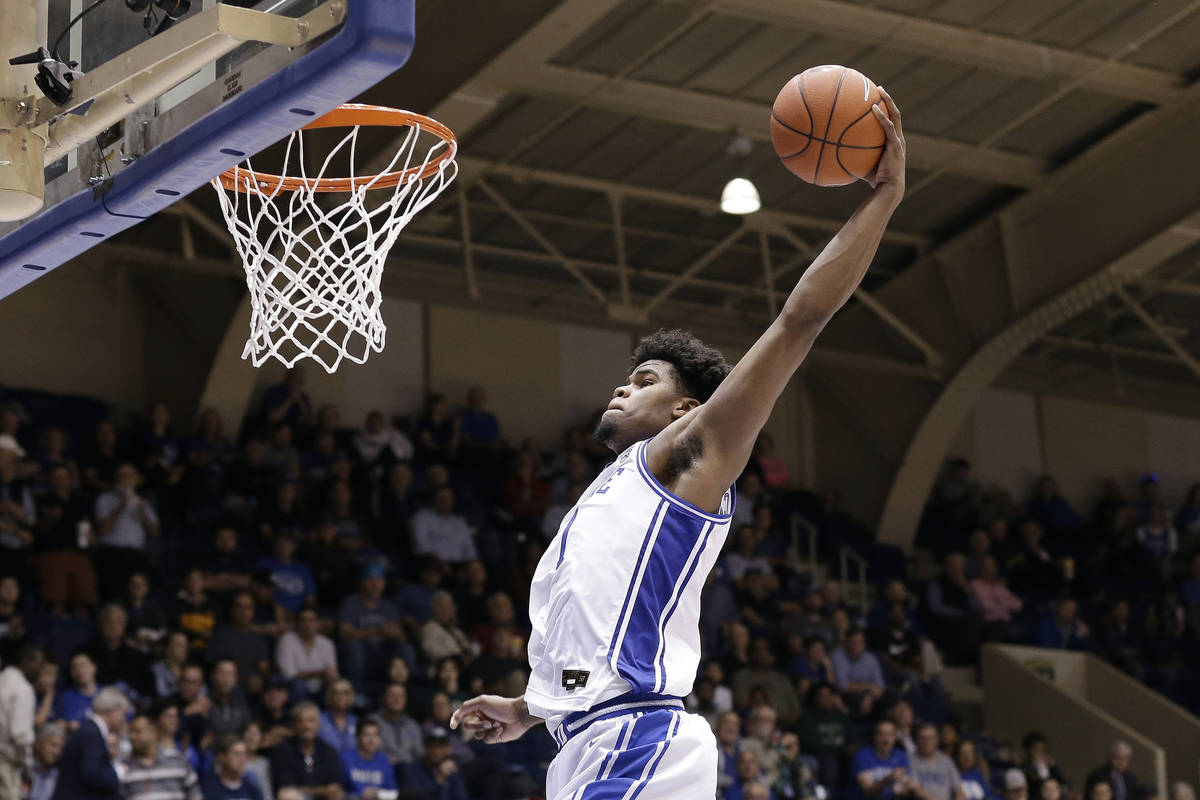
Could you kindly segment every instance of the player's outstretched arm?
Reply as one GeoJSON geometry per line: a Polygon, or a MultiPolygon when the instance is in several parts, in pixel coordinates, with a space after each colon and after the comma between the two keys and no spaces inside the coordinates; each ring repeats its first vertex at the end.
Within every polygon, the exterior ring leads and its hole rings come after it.
{"type": "Polygon", "coordinates": [[[888,135],[886,149],[875,172],[866,179],[875,189],[810,265],[789,296],[779,316],[737,364],[709,400],[674,426],[665,443],[668,447],[682,435],[699,435],[704,448],[698,468],[678,481],[675,491],[691,501],[709,505],[738,477],[749,457],[754,442],[781,392],[809,352],[818,334],[858,287],[874,257],[884,231],[904,192],[905,142],[898,108],[887,93],[880,90],[888,112],[885,116],[877,105],[873,110],[888,135]]]}
{"type": "Polygon", "coordinates": [[[481,695],[467,701],[451,715],[450,729],[457,729],[460,725],[475,738],[491,744],[516,740],[528,730],[543,721],[531,714],[523,697],[508,698],[492,695],[481,695]]]}

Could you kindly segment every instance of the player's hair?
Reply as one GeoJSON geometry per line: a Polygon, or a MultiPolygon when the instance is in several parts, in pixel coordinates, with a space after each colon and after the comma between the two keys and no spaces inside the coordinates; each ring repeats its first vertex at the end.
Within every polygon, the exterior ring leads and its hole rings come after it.
{"type": "Polygon", "coordinates": [[[702,403],[708,400],[732,368],[720,352],[704,343],[688,331],[677,329],[661,329],[641,339],[633,354],[631,363],[635,366],[649,360],[662,360],[672,365],[681,388],[687,396],[693,397],[702,403]]]}

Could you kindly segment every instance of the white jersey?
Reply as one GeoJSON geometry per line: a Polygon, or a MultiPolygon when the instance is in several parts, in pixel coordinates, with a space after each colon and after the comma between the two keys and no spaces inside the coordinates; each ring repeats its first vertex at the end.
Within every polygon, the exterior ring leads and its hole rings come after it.
{"type": "Polygon", "coordinates": [[[529,658],[531,671],[525,698],[532,713],[546,720],[552,733],[569,713],[589,709],[605,700],[628,693],[684,697],[691,692],[700,659],[699,615],[702,587],[725,542],[734,506],[733,490],[725,492],[718,514],[710,514],[669,493],[648,470],[644,453],[648,440],[632,445],[601,473],[566,517],[539,563],[531,585],[529,658]]]}

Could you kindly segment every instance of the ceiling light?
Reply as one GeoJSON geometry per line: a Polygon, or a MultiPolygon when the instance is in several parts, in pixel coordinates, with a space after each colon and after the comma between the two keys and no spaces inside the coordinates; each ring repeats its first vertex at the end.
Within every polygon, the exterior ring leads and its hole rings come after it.
{"type": "Polygon", "coordinates": [[[723,190],[720,201],[720,210],[726,213],[740,215],[750,214],[758,211],[761,207],[759,194],[755,186],[749,179],[742,177],[736,177],[727,182],[723,190]]]}

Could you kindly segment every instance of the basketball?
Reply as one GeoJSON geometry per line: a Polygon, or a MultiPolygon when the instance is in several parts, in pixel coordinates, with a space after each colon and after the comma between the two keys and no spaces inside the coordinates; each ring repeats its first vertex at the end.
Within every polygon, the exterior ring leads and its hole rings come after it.
{"type": "Polygon", "coordinates": [[[871,173],[879,162],[886,144],[886,134],[870,108],[882,99],[878,88],[871,80],[857,70],[837,65],[826,65],[811,68],[792,78],[779,92],[773,104],[771,120],[771,135],[776,152],[786,167],[804,181],[823,187],[847,185],[871,173]]]}

